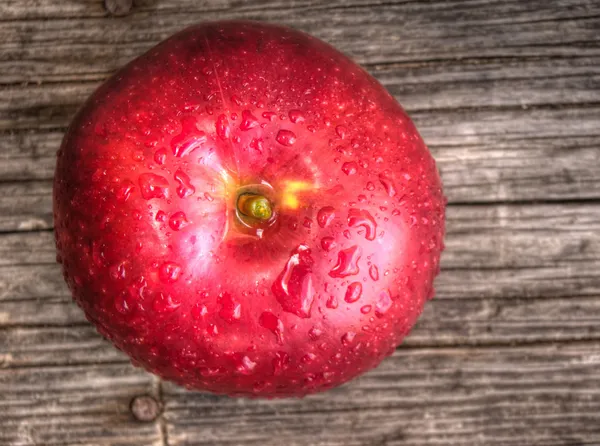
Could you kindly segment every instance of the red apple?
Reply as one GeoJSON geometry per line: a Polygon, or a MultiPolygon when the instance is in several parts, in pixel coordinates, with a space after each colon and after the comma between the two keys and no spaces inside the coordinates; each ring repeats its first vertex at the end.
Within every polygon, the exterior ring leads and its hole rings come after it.
{"type": "Polygon", "coordinates": [[[72,122],[59,152],[54,188],[55,230],[59,261],[73,296],[97,330],[147,370],[187,387],[229,395],[298,396],[334,387],[378,365],[403,340],[431,296],[443,244],[445,203],[435,163],[414,126],[401,107],[378,82],[340,52],[313,37],[288,28],[249,22],[206,23],[180,32],[124,67],[93,94],[72,122]]]}

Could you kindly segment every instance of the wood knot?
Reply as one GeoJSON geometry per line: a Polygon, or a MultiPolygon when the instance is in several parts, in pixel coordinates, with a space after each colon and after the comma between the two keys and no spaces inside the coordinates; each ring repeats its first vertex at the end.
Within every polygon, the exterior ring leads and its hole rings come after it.
{"type": "Polygon", "coordinates": [[[110,15],[115,16],[124,16],[128,14],[131,10],[133,6],[133,0],[104,0],[104,6],[106,10],[110,15]]]}
{"type": "Polygon", "coordinates": [[[155,420],[159,416],[161,411],[161,407],[158,401],[154,398],[148,395],[143,395],[135,397],[132,401],[130,405],[130,409],[135,419],[141,422],[150,422],[155,420]]]}

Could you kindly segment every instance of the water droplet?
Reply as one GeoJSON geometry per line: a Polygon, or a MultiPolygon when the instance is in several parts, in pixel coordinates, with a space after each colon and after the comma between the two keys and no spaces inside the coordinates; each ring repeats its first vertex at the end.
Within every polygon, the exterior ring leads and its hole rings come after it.
{"type": "Polygon", "coordinates": [[[387,172],[384,172],[379,175],[379,179],[381,183],[384,187],[387,193],[390,197],[394,197],[397,193],[395,185],[391,178],[390,179],[387,172]]]}
{"type": "Polygon", "coordinates": [[[292,123],[299,123],[304,121],[305,119],[301,111],[299,110],[290,110],[288,114],[289,118],[292,123]]]}
{"type": "Polygon", "coordinates": [[[189,225],[189,222],[184,212],[180,211],[175,213],[174,213],[169,220],[169,225],[173,230],[178,231],[189,225]]]}
{"type": "Polygon", "coordinates": [[[283,322],[272,313],[267,311],[265,311],[260,315],[259,320],[259,324],[263,327],[273,332],[275,335],[279,344],[283,344],[283,335],[284,327],[283,322]]]}
{"type": "Polygon", "coordinates": [[[312,225],[312,220],[310,218],[306,217],[305,217],[303,222],[303,226],[310,229],[312,225]]]}
{"type": "Polygon", "coordinates": [[[335,248],[337,245],[333,237],[332,237],[326,236],[328,237],[323,237],[321,240],[321,247],[327,252],[328,252],[335,248]]]}
{"type": "Polygon", "coordinates": [[[158,164],[163,166],[166,162],[167,157],[167,153],[166,149],[162,148],[157,150],[154,154],[154,161],[158,164]]]}
{"type": "Polygon", "coordinates": [[[219,312],[219,316],[226,321],[230,323],[233,323],[237,321],[241,318],[241,304],[234,299],[229,293],[223,293],[220,297],[221,304],[221,308],[219,312]]]}
{"type": "Polygon", "coordinates": [[[237,371],[242,374],[251,374],[256,366],[258,364],[257,363],[251,360],[248,356],[244,355],[238,361],[236,368],[237,371]]]}
{"type": "Polygon", "coordinates": [[[365,210],[350,209],[348,215],[348,225],[351,227],[357,227],[361,226],[365,228],[365,238],[371,241],[375,239],[376,235],[377,225],[375,220],[369,212],[365,210]]]}
{"type": "Polygon", "coordinates": [[[301,360],[303,363],[308,364],[312,363],[316,358],[316,355],[312,353],[308,353],[302,357],[301,360]]]}
{"type": "Polygon", "coordinates": [[[352,282],[348,287],[345,296],[345,301],[349,303],[353,303],[360,299],[360,298],[362,294],[362,284],[359,282],[352,282]]]}
{"type": "Polygon", "coordinates": [[[228,139],[230,135],[230,128],[228,120],[225,114],[222,114],[218,116],[218,117],[215,124],[216,132],[219,137],[224,140],[228,139]]]}
{"type": "Polygon", "coordinates": [[[195,189],[191,182],[190,177],[179,168],[174,174],[174,178],[178,183],[177,193],[179,197],[183,199],[192,195],[195,193],[195,189]]]}
{"type": "Polygon", "coordinates": [[[342,165],[342,170],[346,175],[350,176],[356,174],[358,169],[358,166],[356,162],[347,162],[342,165]]]}
{"type": "Polygon", "coordinates": [[[355,245],[349,248],[342,250],[338,253],[338,259],[337,263],[329,273],[330,276],[336,278],[341,278],[358,274],[359,270],[358,262],[362,254],[362,251],[360,247],[355,245]]]}
{"type": "Polygon", "coordinates": [[[159,273],[159,277],[162,282],[169,283],[174,283],[179,279],[182,269],[180,265],[174,262],[165,262],[160,266],[159,273]]]}
{"type": "Polygon", "coordinates": [[[155,198],[169,198],[169,181],[164,177],[156,174],[148,173],[144,173],[139,176],[139,180],[140,190],[143,198],[147,200],[155,198]]]}
{"type": "Polygon", "coordinates": [[[312,327],[309,331],[308,334],[312,341],[316,340],[321,336],[322,332],[322,330],[316,327],[312,327]]]}
{"type": "Polygon", "coordinates": [[[296,134],[289,130],[282,129],[280,130],[279,130],[276,137],[276,141],[282,145],[287,146],[292,146],[296,141],[296,134]]]}
{"type": "Polygon", "coordinates": [[[362,314],[367,314],[372,310],[372,306],[370,305],[363,305],[360,310],[362,314]]]}
{"type": "Polygon", "coordinates": [[[161,222],[163,223],[167,221],[167,215],[164,211],[160,210],[156,213],[155,219],[156,221],[161,222]]]}
{"type": "Polygon", "coordinates": [[[272,290],[278,301],[282,306],[283,310],[294,314],[302,318],[306,318],[310,317],[311,308],[315,295],[312,279],[312,266],[314,262],[311,256],[310,249],[305,245],[299,245],[291,254],[284,268],[277,279],[272,286],[272,290]]]}
{"type": "Polygon", "coordinates": [[[157,297],[154,299],[153,306],[154,311],[158,313],[168,313],[173,311],[177,309],[181,304],[179,301],[174,298],[169,294],[166,295],[160,292],[157,297]]]}
{"type": "Polygon", "coordinates": [[[366,187],[366,188],[368,191],[372,191],[375,190],[375,185],[371,182],[367,182],[366,187]]]}
{"type": "Polygon", "coordinates": [[[347,129],[345,126],[339,125],[335,128],[336,133],[341,139],[345,139],[346,133],[347,133],[347,129]]]}
{"type": "Polygon", "coordinates": [[[353,341],[357,333],[349,331],[342,336],[341,340],[342,344],[346,346],[351,344],[353,341]]]}
{"type": "Polygon", "coordinates": [[[240,129],[244,131],[246,131],[259,125],[259,122],[257,118],[248,110],[244,110],[242,113],[242,120],[240,124],[240,129]]]}
{"type": "Polygon", "coordinates": [[[232,95],[230,99],[234,104],[239,106],[243,105],[243,101],[236,95],[232,95]]]}
{"type": "Polygon", "coordinates": [[[331,295],[328,299],[326,303],[326,307],[331,309],[335,309],[337,308],[339,304],[337,299],[335,296],[331,295]]]}
{"type": "Polygon", "coordinates": [[[126,278],[126,263],[127,262],[123,261],[119,263],[111,266],[110,265],[109,270],[111,278],[115,280],[124,279],[126,278]]]}
{"type": "Polygon", "coordinates": [[[127,201],[131,195],[135,187],[133,183],[129,180],[125,180],[121,185],[117,191],[116,196],[116,197],[118,201],[123,203],[127,201]]]}
{"type": "Polygon", "coordinates": [[[317,222],[321,228],[326,228],[332,222],[335,217],[335,209],[330,206],[325,206],[318,211],[317,216],[317,222]]]}
{"type": "Polygon", "coordinates": [[[197,129],[197,119],[193,116],[184,116],[181,121],[182,129],[180,134],[172,138],[171,143],[171,148],[174,155],[178,157],[182,157],[187,155],[206,142],[207,138],[205,133],[197,129]]]}
{"type": "Polygon", "coordinates": [[[193,306],[190,312],[193,318],[196,319],[200,319],[204,317],[208,312],[208,311],[207,307],[203,304],[198,303],[193,306]]]}
{"type": "Polygon", "coordinates": [[[376,265],[371,265],[369,269],[369,274],[371,278],[373,281],[377,281],[379,278],[379,273],[378,269],[376,265]]]}
{"type": "Polygon", "coordinates": [[[376,315],[380,317],[386,313],[391,307],[393,303],[390,294],[388,290],[383,290],[379,292],[378,300],[375,306],[376,315]]]}
{"type": "Polygon", "coordinates": [[[283,372],[288,368],[290,363],[290,359],[289,355],[285,352],[276,352],[275,357],[272,362],[273,366],[273,372],[275,376],[279,375],[283,372]]]}
{"type": "Polygon", "coordinates": [[[263,139],[259,138],[253,138],[249,144],[249,147],[254,149],[255,150],[260,153],[263,153],[264,149],[264,143],[263,139]]]}

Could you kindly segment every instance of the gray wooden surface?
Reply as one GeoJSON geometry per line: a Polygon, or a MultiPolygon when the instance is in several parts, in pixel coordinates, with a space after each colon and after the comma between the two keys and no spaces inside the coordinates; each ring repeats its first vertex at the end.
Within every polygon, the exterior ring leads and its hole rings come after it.
{"type": "Polygon", "coordinates": [[[0,445],[259,445],[263,446],[538,445],[600,445],[600,2],[596,0],[327,0],[135,0],[130,11],[120,18],[107,13],[101,0],[0,0],[0,445]],[[301,400],[262,401],[238,400],[185,391],[135,368],[93,330],[70,299],[54,257],[51,211],[51,184],[56,149],[73,112],[103,79],[124,63],[186,25],[202,20],[245,18],[288,24],[320,37],[346,52],[378,78],[409,111],[437,160],[449,200],[447,246],[437,287],[439,292],[404,345],[377,369],[341,388],[301,400]],[[155,420],[142,422],[131,412],[130,401],[141,395],[151,395],[163,411],[155,420]]]}

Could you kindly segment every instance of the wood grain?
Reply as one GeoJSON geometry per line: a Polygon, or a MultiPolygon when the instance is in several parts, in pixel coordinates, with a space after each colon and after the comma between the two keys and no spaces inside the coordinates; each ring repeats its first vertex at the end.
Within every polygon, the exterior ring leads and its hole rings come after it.
{"type": "Polygon", "coordinates": [[[577,446],[600,444],[600,120],[600,3],[594,0],[387,0],[137,0],[125,17],[111,17],[100,0],[4,0],[0,2],[0,445],[106,445],[317,446],[498,445],[577,446]],[[179,29],[199,21],[241,18],[291,25],[326,40],[366,67],[407,109],[436,158],[449,200],[446,246],[435,299],[428,303],[422,317],[403,345],[377,369],[341,388],[301,400],[267,401],[236,400],[186,391],[133,368],[124,355],[101,338],[73,303],[54,258],[51,191],[56,149],[70,120],[85,98],[116,69],[179,29]],[[166,407],[156,422],[140,423],[129,413],[131,399],[148,393],[166,407]]]}
{"type": "Polygon", "coordinates": [[[156,379],[145,373],[134,369],[130,364],[118,364],[88,365],[43,366],[32,368],[0,369],[0,414],[0,445],[62,445],[66,444],[115,445],[164,445],[158,423],[143,424],[135,421],[129,410],[130,400],[139,395],[158,393],[156,379]]]}
{"type": "Polygon", "coordinates": [[[320,445],[335,446],[460,444],[479,445],[573,445],[596,444],[600,433],[599,355],[595,345],[570,344],[561,346],[548,345],[486,349],[473,348],[398,350],[378,368],[342,388],[301,400],[258,401],[238,400],[186,392],[169,384],[165,385],[166,415],[170,445],[281,445],[306,446],[320,445]]]}

